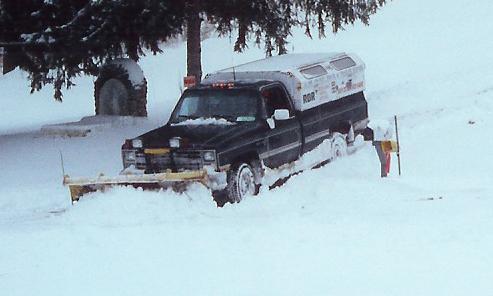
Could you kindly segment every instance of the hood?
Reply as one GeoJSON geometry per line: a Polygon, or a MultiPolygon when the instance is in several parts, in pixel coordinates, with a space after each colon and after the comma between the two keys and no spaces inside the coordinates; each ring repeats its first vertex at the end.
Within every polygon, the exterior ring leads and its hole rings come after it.
{"type": "Polygon", "coordinates": [[[169,147],[169,142],[170,138],[181,137],[184,148],[199,149],[216,149],[228,142],[234,141],[235,139],[243,137],[247,134],[254,133],[261,125],[257,122],[241,122],[230,125],[215,125],[211,124],[205,125],[172,125],[168,124],[162,127],[158,128],[138,137],[143,140],[144,148],[160,148],[169,147]]]}

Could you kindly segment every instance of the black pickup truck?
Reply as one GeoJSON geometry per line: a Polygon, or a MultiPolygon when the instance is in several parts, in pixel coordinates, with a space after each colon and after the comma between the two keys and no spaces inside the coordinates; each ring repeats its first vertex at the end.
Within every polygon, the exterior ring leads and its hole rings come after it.
{"type": "Polygon", "coordinates": [[[207,186],[210,187],[215,197],[225,197],[232,202],[238,202],[246,196],[257,194],[266,168],[277,168],[294,161],[315,148],[326,139],[333,140],[338,136],[344,139],[343,143],[335,141],[334,151],[327,151],[327,159],[344,152],[345,146],[366,128],[368,120],[367,102],[362,91],[317,106],[303,111],[296,110],[291,96],[282,81],[261,80],[249,83],[234,82],[200,85],[187,89],[180,98],[167,124],[131,140],[127,140],[122,147],[123,168],[140,170],[146,174],[206,170],[208,177],[207,186]]]}

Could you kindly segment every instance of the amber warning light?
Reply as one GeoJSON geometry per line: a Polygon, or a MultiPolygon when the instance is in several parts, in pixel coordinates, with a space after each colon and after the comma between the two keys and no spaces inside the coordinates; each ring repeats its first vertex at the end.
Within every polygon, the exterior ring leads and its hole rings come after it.
{"type": "Polygon", "coordinates": [[[196,80],[195,76],[188,76],[184,77],[184,87],[188,88],[192,87],[196,85],[196,80]]]}

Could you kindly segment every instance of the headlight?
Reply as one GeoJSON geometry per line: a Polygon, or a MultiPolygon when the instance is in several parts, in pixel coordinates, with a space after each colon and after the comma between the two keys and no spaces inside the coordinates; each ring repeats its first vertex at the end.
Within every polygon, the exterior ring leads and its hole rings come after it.
{"type": "Polygon", "coordinates": [[[171,148],[179,148],[180,146],[180,140],[182,140],[178,137],[174,137],[176,138],[172,138],[169,140],[169,144],[171,148]]]}
{"type": "Polygon", "coordinates": [[[124,158],[126,162],[135,162],[136,158],[136,155],[134,151],[128,151],[124,153],[124,158]]]}
{"type": "Polygon", "coordinates": [[[208,162],[211,162],[215,161],[215,152],[213,151],[207,151],[203,153],[203,159],[208,162]]]}
{"type": "Polygon", "coordinates": [[[136,139],[132,140],[132,146],[135,148],[141,148],[143,147],[143,143],[141,139],[136,139]]]}

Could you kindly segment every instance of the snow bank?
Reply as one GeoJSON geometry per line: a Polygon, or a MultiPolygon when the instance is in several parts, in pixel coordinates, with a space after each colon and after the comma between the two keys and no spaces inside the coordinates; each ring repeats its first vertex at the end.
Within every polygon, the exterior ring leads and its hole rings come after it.
{"type": "Polygon", "coordinates": [[[120,116],[98,115],[96,116],[89,116],[83,117],[80,121],[42,126],[41,133],[48,136],[84,137],[88,135],[91,132],[98,131],[102,131],[106,129],[117,128],[132,126],[145,125],[147,118],[128,116],[120,116]]]}
{"type": "Polygon", "coordinates": [[[144,84],[145,82],[145,78],[144,73],[140,66],[134,61],[129,59],[115,59],[110,62],[111,64],[119,66],[125,69],[129,75],[129,79],[134,87],[140,86],[144,84]]]}

